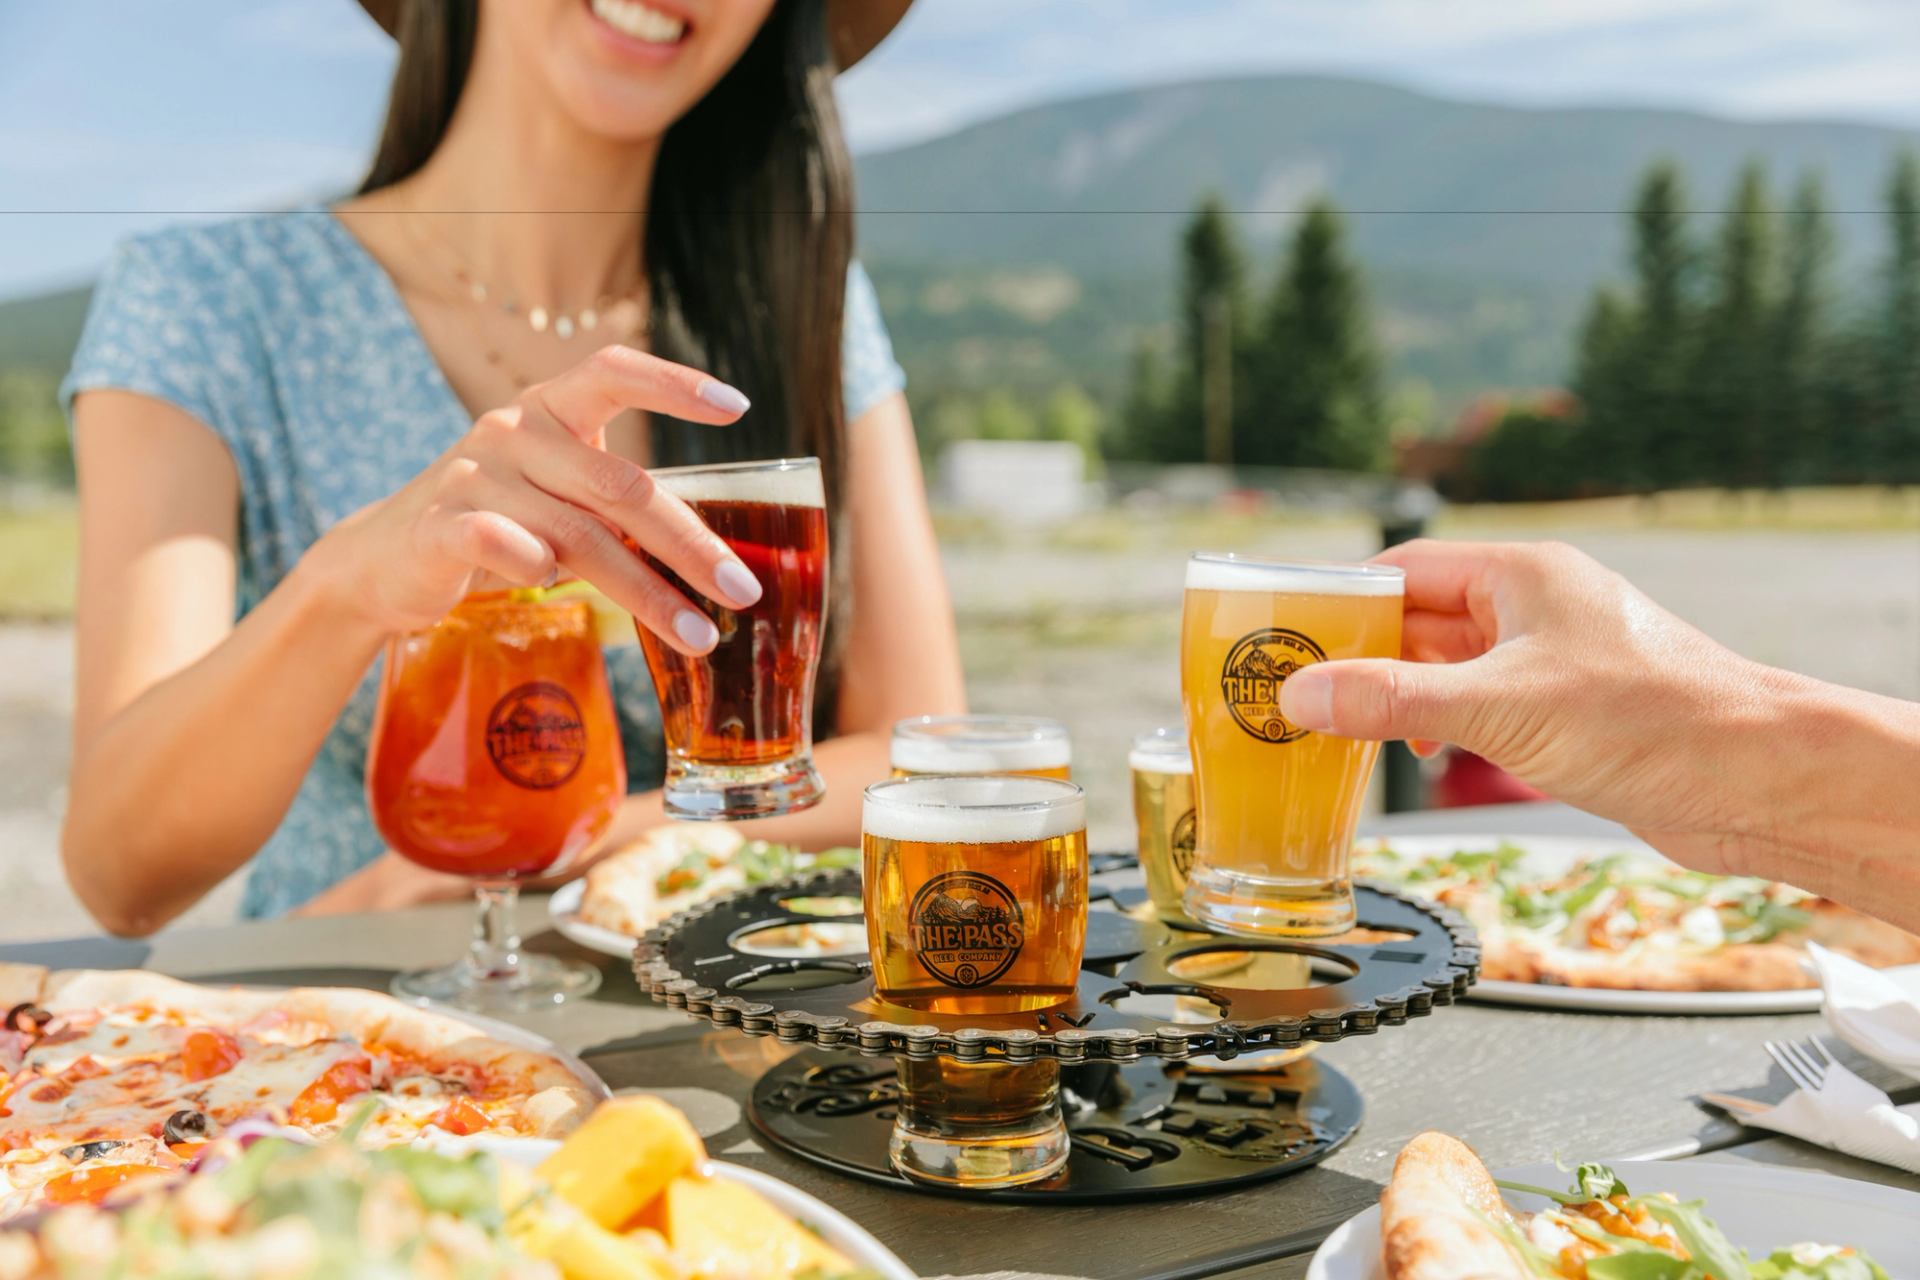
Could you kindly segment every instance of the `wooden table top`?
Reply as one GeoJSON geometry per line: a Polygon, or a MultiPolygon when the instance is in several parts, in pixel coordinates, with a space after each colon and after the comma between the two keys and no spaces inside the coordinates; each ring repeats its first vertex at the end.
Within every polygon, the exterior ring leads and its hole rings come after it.
{"type": "MultiPolygon", "coordinates": [[[[990,1205],[900,1191],[853,1181],[760,1145],[741,1110],[753,1081],[789,1050],[775,1042],[712,1029],[643,999],[622,961],[583,952],[545,928],[544,899],[521,904],[530,950],[585,956],[601,964],[607,981],[594,999],[513,1019],[583,1056],[613,1088],[661,1091],[690,1112],[714,1154],[776,1175],[848,1212],[925,1276],[1048,1275],[1114,1280],[1303,1275],[1307,1258],[1328,1231],[1374,1202],[1401,1144],[1421,1129],[1440,1128],[1471,1141],[1493,1167],[1552,1158],[1732,1158],[1792,1164],[1920,1191],[1920,1178],[1781,1138],[1758,1138],[1695,1104],[1703,1090],[1777,1098],[1789,1088],[1761,1050],[1764,1040],[1811,1035],[1822,1027],[1818,1014],[1688,1017],[1561,1013],[1468,1003],[1372,1036],[1321,1047],[1324,1059],[1358,1084],[1368,1109],[1360,1132],[1319,1166],[1241,1191],[1122,1206],[1054,1207],[990,1205]]],[[[93,938],[0,948],[0,958],[71,966],[140,966],[186,978],[385,988],[394,971],[451,958],[470,935],[471,907],[456,902],[382,915],[286,920],[161,933],[148,944],[93,938]]],[[[1559,805],[1397,815],[1371,824],[1380,833],[1469,832],[1618,835],[1620,829],[1559,805]]],[[[1849,1060],[1862,1074],[1906,1098],[1913,1086],[1870,1064],[1849,1060]]]]}

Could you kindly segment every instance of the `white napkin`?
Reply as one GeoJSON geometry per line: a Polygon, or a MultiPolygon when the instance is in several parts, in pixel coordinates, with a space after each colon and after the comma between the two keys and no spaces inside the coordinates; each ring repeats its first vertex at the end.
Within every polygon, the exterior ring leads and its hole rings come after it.
{"type": "MultiPolygon", "coordinates": [[[[1774,1108],[1738,1117],[1745,1123],[1781,1132],[1832,1149],[1920,1174],[1920,1103],[1896,1108],[1884,1092],[1838,1064],[1829,1064],[1821,1091],[1797,1090],[1774,1108]]],[[[1880,1062],[1920,1078],[1920,968],[1880,971],[1811,943],[1809,957],[1824,990],[1823,1012],[1836,1033],[1851,1047],[1880,1062]]]]}
{"type": "Polygon", "coordinates": [[[1880,971],[1811,943],[1808,952],[1824,993],[1823,1013],[1840,1038],[1866,1056],[1920,1080],[1920,965],[1880,971]]]}
{"type": "Polygon", "coordinates": [[[1885,1093],[1840,1065],[1828,1065],[1823,1088],[1817,1093],[1799,1089],[1774,1108],[1737,1117],[1745,1124],[1767,1128],[1854,1156],[1886,1164],[1920,1174],[1920,1103],[1897,1109],[1885,1093]]]}

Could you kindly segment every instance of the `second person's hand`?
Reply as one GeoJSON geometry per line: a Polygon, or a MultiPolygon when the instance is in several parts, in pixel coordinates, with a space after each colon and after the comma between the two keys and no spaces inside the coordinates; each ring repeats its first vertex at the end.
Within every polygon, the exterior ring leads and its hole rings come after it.
{"type": "Polygon", "coordinates": [[[696,370],[629,348],[607,347],[551,381],[531,387],[511,404],[482,414],[459,441],[397,493],[350,516],[321,538],[308,553],[344,607],[383,633],[421,629],[442,618],[486,573],[515,587],[549,584],[562,568],[592,583],[668,644],[684,653],[701,654],[715,645],[718,635],[708,615],[622,543],[623,534],[701,594],[729,608],[744,608],[758,601],[763,589],[751,572],[682,500],[656,485],[646,469],[603,448],[605,426],[629,408],[718,426],[737,420],[749,405],[742,393],[696,370]]]}
{"type": "Polygon", "coordinates": [[[1283,715],[1303,727],[1348,738],[1447,741],[1479,755],[1552,796],[1622,823],[1677,860],[1707,871],[1736,871],[1748,863],[1755,844],[1774,840],[1769,816],[1782,811],[1769,789],[1782,785],[1777,762],[1759,744],[1778,741],[1776,731],[1805,715],[1817,682],[1744,659],[1667,612],[1618,575],[1577,550],[1559,544],[1477,544],[1418,541],[1377,557],[1407,573],[1403,660],[1356,660],[1314,664],[1291,675],[1282,688],[1283,715]]]}

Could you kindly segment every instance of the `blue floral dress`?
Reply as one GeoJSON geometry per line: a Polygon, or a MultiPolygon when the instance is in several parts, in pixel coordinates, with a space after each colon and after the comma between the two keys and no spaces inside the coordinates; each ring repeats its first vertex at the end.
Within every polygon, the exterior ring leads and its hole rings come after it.
{"type": "MultiPolygon", "coordinates": [[[[232,453],[240,481],[238,615],[247,612],[280,582],[310,545],[340,518],[397,490],[453,444],[470,426],[470,416],[448,384],[384,270],[329,211],[317,208],[174,228],[133,238],[121,245],[98,287],[62,396],[69,408],[76,393],[101,387],[134,391],[176,404],[212,429],[232,453]]],[[[385,848],[366,811],[363,778],[377,689],[377,670],[364,679],[339,717],[280,826],[249,865],[241,913],[272,916],[295,907],[377,857],[385,848]]],[[[844,334],[843,392],[849,421],[904,385],[867,278],[857,265],[849,275],[844,334]]],[[[633,789],[658,786],[664,765],[657,703],[638,647],[624,646],[607,652],[633,789]]]]}

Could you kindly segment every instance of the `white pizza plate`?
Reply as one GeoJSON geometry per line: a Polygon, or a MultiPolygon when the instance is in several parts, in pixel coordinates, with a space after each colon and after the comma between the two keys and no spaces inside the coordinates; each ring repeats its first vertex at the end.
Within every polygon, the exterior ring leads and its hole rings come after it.
{"type": "MultiPolygon", "coordinates": [[[[1621,1161],[1611,1165],[1634,1193],[1668,1191],[1684,1201],[1704,1198],[1707,1212],[1732,1242],[1757,1258],[1778,1247],[1805,1241],[1849,1245],[1870,1255],[1895,1279],[1920,1276],[1920,1194],[1815,1172],[1696,1159],[1683,1162],[1621,1161]]],[[[1385,1280],[1380,1253],[1380,1209],[1375,1205],[1345,1223],[1326,1239],[1309,1264],[1305,1280],[1385,1280]]],[[[1557,1189],[1570,1186],[1571,1176],[1546,1163],[1496,1172],[1498,1178],[1557,1189]]],[[[1508,1202],[1521,1209],[1537,1209],[1547,1203],[1536,1196],[1509,1194],[1508,1202]]]]}
{"type": "Polygon", "coordinates": [[[579,914],[586,886],[584,878],[570,881],[555,891],[549,899],[548,910],[551,923],[565,937],[581,946],[601,953],[624,958],[632,957],[636,940],[626,934],[587,922],[579,914]]]}
{"type": "MultiPolygon", "coordinates": [[[[1683,1015],[1745,1014],[1813,1012],[1821,1008],[1822,994],[1818,988],[1753,992],[1679,992],[1589,989],[1482,979],[1469,989],[1467,998],[1482,1002],[1571,1011],[1683,1015]]],[[[1362,848],[1386,845],[1407,856],[1417,858],[1489,850],[1508,843],[1526,850],[1523,867],[1551,877],[1580,859],[1623,853],[1670,865],[1669,860],[1646,844],[1626,839],[1484,835],[1462,835],[1417,835],[1369,838],[1360,842],[1362,848]]]]}
{"type": "MultiPolygon", "coordinates": [[[[631,936],[587,921],[581,917],[580,910],[585,890],[585,881],[577,878],[553,892],[548,904],[549,917],[555,929],[570,940],[588,949],[623,958],[631,957],[637,940],[631,936]]],[[[768,945],[740,948],[754,954],[775,958],[815,958],[823,956],[864,955],[867,951],[864,926],[822,922],[819,928],[848,929],[849,946],[829,950],[806,949],[768,945]]]]}
{"type": "MultiPolygon", "coordinates": [[[[916,1280],[915,1273],[884,1245],[852,1219],[818,1199],[767,1174],[730,1163],[708,1159],[703,1168],[704,1174],[744,1185],[756,1191],[784,1213],[808,1227],[855,1266],[886,1280],[916,1280]]],[[[439,1140],[430,1144],[434,1149],[452,1152],[482,1150],[530,1167],[539,1163],[560,1146],[559,1142],[545,1139],[477,1137],[439,1140]]]]}

